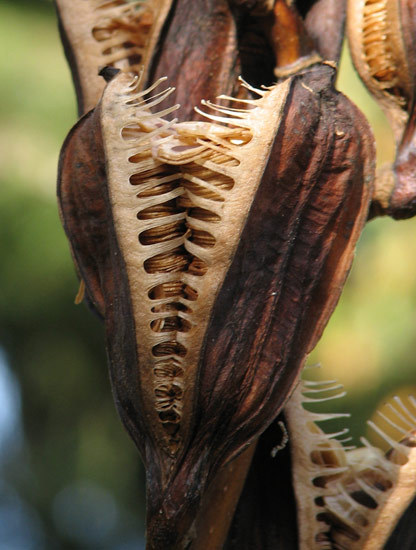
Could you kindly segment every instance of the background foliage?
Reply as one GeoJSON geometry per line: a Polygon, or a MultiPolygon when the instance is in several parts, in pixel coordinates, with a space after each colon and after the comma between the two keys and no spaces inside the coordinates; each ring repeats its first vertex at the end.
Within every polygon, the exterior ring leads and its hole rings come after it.
{"type": "MultiPolygon", "coordinates": [[[[0,118],[0,250],[1,256],[0,283],[0,549],[15,550],[37,549],[118,550],[141,549],[143,542],[143,473],[138,455],[121,426],[111,401],[101,323],[84,307],[72,304],[78,287],[65,238],[59,222],[55,197],[56,166],[60,147],[76,116],[73,88],[60,45],[52,5],[48,0],[2,0],[0,7],[0,118]]],[[[356,442],[366,431],[364,421],[389,394],[416,392],[416,381],[414,373],[416,342],[416,221],[396,222],[383,218],[369,223],[360,241],[356,260],[344,294],[319,346],[313,353],[310,363],[322,362],[318,377],[339,379],[348,390],[348,397],[336,403],[337,411],[352,411],[352,432],[356,442]]],[[[368,115],[378,138],[379,163],[393,159],[392,136],[380,112],[364,91],[344,54],[339,85],[368,115]]]]}

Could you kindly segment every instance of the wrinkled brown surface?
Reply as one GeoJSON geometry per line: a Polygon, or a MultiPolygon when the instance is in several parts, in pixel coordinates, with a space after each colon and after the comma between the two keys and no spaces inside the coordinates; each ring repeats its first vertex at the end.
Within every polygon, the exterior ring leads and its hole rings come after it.
{"type": "Polygon", "coordinates": [[[87,114],[73,128],[63,144],[58,173],[58,196],[63,225],[71,243],[71,247],[80,275],[86,284],[86,291],[87,297],[92,306],[102,318],[105,314],[105,305],[101,285],[103,271],[108,267],[109,248],[108,235],[109,234],[107,204],[105,199],[103,185],[105,181],[105,161],[101,136],[96,130],[99,120],[99,110],[95,112],[87,114]]]}
{"type": "MultiPolygon", "coordinates": [[[[237,77],[241,76],[253,86],[270,85],[276,80],[273,73],[276,62],[276,46],[271,35],[274,23],[274,13],[261,8],[266,3],[258,0],[243,1],[231,0],[177,0],[165,25],[160,40],[160,47],[153,59],[148,84],[160,77],[167,76],[176,87],[172,100],[182,106],[175,114],[181,121],[198,117],[192,109],[203,99],[214,100],[219,94],[238,95],[242,93],[237,84],[237,77]]],[[[304,24],[314,46],[324,59],[338,60],[342,43],[346,0],[320,0],[313,2],[298,1],[296,5],[304,19],[304,24]]]]}
{"type": "Polygon", "coordinates": [[[175,116],[182,120],[188,120],[194,117],[193,107],[199,104],[202,98],[213,99],[221,93],[230,93],[234,87],[241,70],[238,58],[236,27],[227,0],[177,0],[163,31],[158,52],[154,58],[149,76],[149,84],[159,78],[168,75],[169,81],[177,87],[169,102],[182,104],[180,110],[175,112],[175,116]]]}
{"type": "Polygon", "coordinates": [[[201,365],[198,411],[205,411],[200,416],[199,436],[208,428],[215,433],[225,447],[238,446],[239,436],[245,441],[254,435],[256,419],[276,417],[306,355],[314,346],[336,304],[352,260],[355,243],[365,219],[372,188],[364,183],[372,180],[372,141],[364,120],[348,100],[331,89],[331,68],[318,67],[295,79],[282,130],[278,134],[260,186],[249,214],[239,247],[216,302],[206,337],[206,343],[201,365]],[[215,417],[222,419],[216,431],[210,423],[215,410],[215,417]],[[233,434],[232,443],[223,436],[225,430],[233,434]],[[225,403],[220,397],[227,391],[228,398],[225,403]]]}

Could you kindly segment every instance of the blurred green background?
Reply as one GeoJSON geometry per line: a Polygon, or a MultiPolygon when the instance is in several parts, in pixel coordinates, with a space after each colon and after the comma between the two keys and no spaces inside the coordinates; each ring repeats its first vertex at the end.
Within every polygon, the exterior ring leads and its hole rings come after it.
{"type": "MultiPolygon", "coordinates": [[[[52,4],[47,0],[27,1],[0,1],[0,117],[0,245],[2,261],[0,271],[0,549],[15,550],[42,549],[84,549],[139,550],[143,544],[143,473],[138,454],[121,426],[114,409],[107,375],[102,326],[85,307],[73,305],[78,286],[65,238],[58,218],[55,195],[56,167],[60,146],[76,118],[74,92],[59,40],[52,4]]],[[[366,432],[365,422],[386,397],[396,393],[416,393],[415,361],[416,341],[416,220],[397,222],[381,218],[368,224],[360,241],[357,256],[343,296],[318,348],[313,352],[310,363],[323,363],[318,375],[326,379],[337,379],[344,384],[349,396],[330,405],[332,410],[352,412],[351,427],[355,442],[366,432]]],[[[393,158],[392,136],[382,114],[363,89],[351,67],[347,54],[343,56],[339,87],[365,111],[376,134],[380,164],[393,158]]]]}

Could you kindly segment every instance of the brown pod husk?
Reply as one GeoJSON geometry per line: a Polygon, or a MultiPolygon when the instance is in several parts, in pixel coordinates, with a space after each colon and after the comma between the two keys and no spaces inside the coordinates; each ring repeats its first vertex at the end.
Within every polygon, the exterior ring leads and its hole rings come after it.
{"type": "Polygon", "coordinates": [[[295,383],[302,364],[319,337],[337,301],[353,257],[355,244],[365,221],[371,192],[374,153],[371,134],[363,117],[346,98],[333,89],[334,69],[322,63],[268,90],[249,90],[261,98],[247,103],[249,110],[212,107],[220,114],[207,115],[214,122],[173,124],[162,120],[166,112],[149,114],[170,90],[147,100],[130,75],[120,74],[108,85],[100,105],[74,128],[64,146],[61,157],[59,194],[64,225],[89,297],[105,319],[112,384],[119,413],[142,454],[148,477],[148,547],[153,549],[182,548],[193,538],[192,527],[206,488],[219,469],[253,443],[278,414],[295,383]]]}
{"type": "Polygon", "coordinates": [[[374,154],[372,137],[364,118],[348,100],[333,89],[334,69],[325,65],[318,65],[291,80],[291,88],[285,104],[284,113],[254,200],[248,213],[235,255],[215,302],[205,339],[205,345],[200,367],[198,397],[199,425],[195,429],[202,443],[206,429],[212,429],[212,417],[217,418],[218,426],[214,432],[220,441],[215,447],[217,453],[232,456],[236,454],[277,416],[285,398],[291,390],[306,356],[316,343],[337,301],[352,260],[355,244],[364,223],[371,193],[374,154]],[[224,432],[233,433],[233,438],[224,437],[224,432]]]}
{"type": "Polygon", "coordinates": [[[108,207],[103,182],[105,178],[105,157],[100,133],[94,131],[100,111],[91,111],[78,122],[69,133],[63,145],[58,170],[58,197],[61,219],[70,243],[73,258],[82,281],[86,282],[85,297],[88,303],[102,319],[105,314],[105,301],[102,290],[102,280],[111,278],[111,268],[109,247],[111,224],[108,223],[108,207]],[[77,159],[75,164],[73,159],[77,159]]]}

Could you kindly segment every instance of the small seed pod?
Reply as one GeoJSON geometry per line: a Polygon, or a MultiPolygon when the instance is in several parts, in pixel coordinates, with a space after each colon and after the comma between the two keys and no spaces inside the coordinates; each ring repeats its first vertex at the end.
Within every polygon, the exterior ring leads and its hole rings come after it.
{"type": "Polygon", "coordinates": [[[313,382],[306,379],[301,381],[287,403],[285,409],[285,416],[291,440],[292,472],[293,484],[297,502],[297,521],[299,536],[299,550],[308,550],[329,549],[334,548],[329,543],[328,529],[322,519],[324,497],[329,497],[336,492],[333,487],[341,480],[348,470],[346,449],[343,445],[343,441],[347,440],[348,429],[344,429],[337,433],[325,433],[321,427],[325,422],[350,416],[340,413],[336,414],[313,412],[304,408],[304,405],[310,406],[342,397],[345,395],[340,384],[333,381],[325,382],[313,382]]]}
{"type": "MultiPolygon", "coordinates": [[[[238,86],[237,79],[240,75],[254,86],[271,85],[275,80],[276,57],[291,43],[298,44],[294,49],[298,54],[316,60],[338,60],[342,41],[346,0],[287,1],[253,0],[179,0],[173,4],[171,0],[129,2],[125,0],[56,0],[61,36],[76,88],[80,115],[94,107],[101,96],[104,84],[97,74],[105,65],[137,73],[143,70],[142,87],[146,87],[159,78],[166,76],[176,85],[173,100],[181,105],[177,113],[179,120],[188,120],[194,116],[193,107],[204,97],[212,100],[221,93],[246,98],[251,96],[250,92],[238,86]],[[292,14],[292,20],[287,28],[282,10],[292,14]],[[303,36],[299,41],[298,32],[303,36]]],[[[283,64],[288,57],[293,61],[293,48],[289,47],[290,52],[284,55],[283,64]]]]}
{"type": "Polygon", "coordinates": [[[415,80],[414,73],[414,61],[408,56],[413,54],[412,49],[412,43],[407,43],[404,28],[409,22],[405,10],[406,4],[411,4],[405,0],[350,0],[348,6],[348,15],[347,24],[349,43],[354,64],[360,76],[369,90],[385,111],[393,128],[397,143],[401,140],[404,128],[407,122],[409,108],[413,100],[415,80]]]}
{"type": "Polygon", "coordinates": [[[353,62],[364,83],[385,112],[392,127],[396,142],[397,154],[393,166],[385,166],[379,173],[372,215],[388,214],[396,218],[406,218],[414,215],[416,211],[416,140],[415,129],[416,115],[415,111],[416,83],[416,44],[414,39],[416,28],[416,8],[413,0],[348,0],[348,35],[353,62]]]}
{"type": "Polygon", "coordinates": [[[274,55],[265,30],[270,26],[273,15],[271,2],[263,0],[178,0],[174,11],[167,27],[164,39],[160,46],[152,75],[153,80],[167,75],[170,82],[175,83],[174,101],[181,105],[176,115],[181,122],[199,117],[193,111],[195,105],[199,104],[202,98],[213,100],[221,93],[245,98],[252,96],[248,90],[239,86],[237,77],[241,76],[255,86],[273,84],[274,55]]]}
{"type": "Polygon", "coordinates": [[[408,406],[398,397],[384,405],[383,411],[378,411],[379,422],[368,422],[372,430],[391,448],[387,454],[362,437],[362,448],[344,444],[353,439],[348,436],[348,428],[335,433],[326,433],[315,424],[350,415],[313,412],[305,409],[304,405],[315,407],[320,402],[343,397],[342,386],[333,382],[314,382],[302,380],[285,407],[285,415],[291,439],[292,475],[297,502],[300,550],[338,549],[343,550],[376,550],[383,548],[410,550],[414,545],[413,534],[405,535],[396,546],[391,535],[416,492],[416,441],[415,437],[416,419],[416,401],[410,396],[408,406]],[[386,428],[395,434],[388,434],[386,428]]]}

